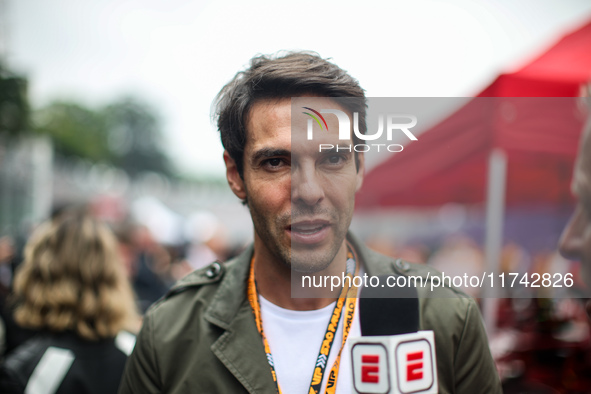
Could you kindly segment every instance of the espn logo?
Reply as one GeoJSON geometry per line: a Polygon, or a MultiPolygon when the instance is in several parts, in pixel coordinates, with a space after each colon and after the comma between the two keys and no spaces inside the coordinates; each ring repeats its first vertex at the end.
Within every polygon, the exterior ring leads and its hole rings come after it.
{"type": "Polygon", "coordinates": [[[395,355],[398,379],[397,380],[399,392],[404,394],[424,392],[432,387],[434,382],[434,361],[431,357],[432,353],[431,344],[425,339],[418,340],[399,343],[395,351],[395,355]]]}
{"type": "Polygon", "coordinates": [[[398,393],[402,394],[437,393],[437,383],[434,354],[434,348],[429,337],[432,332],[420,332],[412,334],[383,337],[363,337],[352,339],[351,351],[353,372],[354,388],[357,393],[370,394],[377,394],[398,393]]]}
{"type": "Polygon", "coordinates": [[[379,363],[380,355],[362,355],[361,358],[362,365],[361,370],[361,381],[364,383],[379,383],[379,363]]]}
{"type": "Polygon", "coordinates": [[[389,366],[387,349],[384,345],[371,343],[359,343],[352,346],[352,359],[354,382],[354,387],[357,392],[362,393],[376,393],[385,394],[390,392],[389,366]]]}
{"type": "Polygon", "coordinates": [[[406,379],[408,381],[419,380],[423,378],[423,373],[422,369],[423,367],[423,350],[418,352],[410,353],[406,355],[407,361],[407,365],[406,363],[407,368],[406,379]]]}

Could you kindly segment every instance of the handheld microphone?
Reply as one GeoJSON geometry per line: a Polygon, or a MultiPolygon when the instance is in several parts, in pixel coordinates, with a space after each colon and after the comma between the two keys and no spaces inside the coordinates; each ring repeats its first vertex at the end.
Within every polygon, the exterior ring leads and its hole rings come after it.
{"type": "Polygon", "coordinates": [[[430,394],[438,392],[434,335],[432,331],[419,331],[419,306],[417,289],[413,287],[390,287],[386,285],[388,276],[380,276],[378,287],[365,287],[360,291],[359,308],[362,337],[352,338],[350,343],[353,372],[353,385],[356,393],[403,394],[430,394]]]}

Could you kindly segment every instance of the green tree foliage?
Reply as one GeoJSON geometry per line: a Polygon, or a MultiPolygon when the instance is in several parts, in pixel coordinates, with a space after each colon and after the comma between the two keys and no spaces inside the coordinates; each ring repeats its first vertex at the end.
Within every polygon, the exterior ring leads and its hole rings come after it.
{"type": "Polygon", "coordinates": [[[75,102],[55,101],[37,111],[34,116],[36,131],[50,136],[53,140],[58,154],[66,156],[75,156],[106,163],[122,168],[132,176],[144,171],[153,171],[167,175],[171,174],[169,161],[164,152],[159,121],[152,108],[135,98],[125,97],[95,110],[75,102]]]}
{"type": "Polygon", "coordinates": [[[60,101],[55,101],[37,111],[34,115],[34,126],[37,132],[48,135],[52,138],[57,153],[64,156],[76,156],[95,161],[111,162],[112,156],[109,150],[107,141],[108,135],[104,118],[101,113],[72,102],[60,101]]]}
{"type": "Polygon", "coordinates": [[[126,97],[106,106],[102,111],[109,133],[108,139],[110,151],[114,157],[113,162],[133,176],[142,171],[152,171],[170,175],[171,173],[169,160],[162,149],[163,144],[160,126],[158,119],[155,115],[155,111],[145,104],[132,97],[126,97]]]}
{"type": "Polygon", "coordinates": [[[29,107],[27,96],[27,80],[21,77],[15,75],[5,68],[0,63],[0,135],[5,134],[10,136],[14,136],[28,131],[29,107]]]}

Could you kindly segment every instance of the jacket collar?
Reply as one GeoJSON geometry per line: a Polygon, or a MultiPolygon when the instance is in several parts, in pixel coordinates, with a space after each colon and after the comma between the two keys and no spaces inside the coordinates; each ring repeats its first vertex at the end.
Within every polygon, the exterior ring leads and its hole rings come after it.
{"type": "Polygon", "coordinates": [[[226,263],[226,272],[210,304],[205,313],[205,319],[218,326],[227,330],[241,307],[246,303],[250,309],[250,306],[247,301],[246,293],[247,289],[247,281],[250,264],[253,254],[253,245],[251,244],[238,256],[226,263]]]}
{"type": "Polygon", "coordinates": [[[211,323],[220,327],[226,331],[211,345],[211,350],[244,387],[249,393],[275,392],[276,388],[264,350],[263,344],[256,326],[251,308],[246,296],[247,277],[254,248],[251,246],[237,257],[226,264],[226,272],[209,306],[205,311],[204,318],[211,323]]]}

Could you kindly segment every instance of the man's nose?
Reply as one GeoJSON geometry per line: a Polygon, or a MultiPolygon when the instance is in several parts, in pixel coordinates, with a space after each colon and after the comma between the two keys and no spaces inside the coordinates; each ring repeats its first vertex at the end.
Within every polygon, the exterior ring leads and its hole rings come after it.
{"type": "Polygon", "coordinates": [[[584,220],[580,207],[578,206],[563,231],[559,241],[559,246],[560,252],[566,259],[579,260],[583,249],[583,240],[582,235],[583,225],[582,221],[584,220]]]}
{"type": "Polygon", "coordinates": [[[311,206],[320,203],[324,198],[324,190],[321,177],[316,171],[315,166],[299,166],[292,172],[292,202],[300,202],[311,206]]]}

